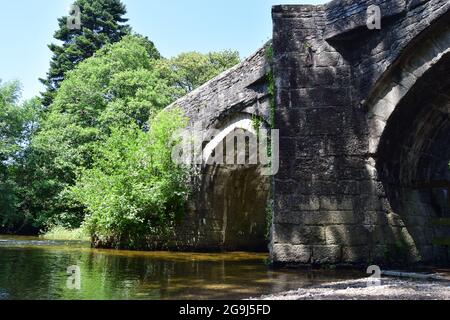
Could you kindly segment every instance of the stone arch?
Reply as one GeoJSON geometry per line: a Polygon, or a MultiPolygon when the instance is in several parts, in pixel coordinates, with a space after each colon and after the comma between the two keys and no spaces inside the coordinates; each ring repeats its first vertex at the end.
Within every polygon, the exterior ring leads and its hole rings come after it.
{"type": "Polygon", "coordinates": [[[425,262],[448,263],[449,259],[450,229],[443,221],[450,219],[449,204],[449,190],[450,172],[447,165],[450,160],[450,80],[448,76],[450,69],[450,26],[433,29],[421,36],[422,41],[412,50],[407,50],[382,79],[368,103],[369,141],[370,154],[376,159],[376,177],[382,184],[384,193],[388,200],[389,210],[399,215],[401,219],[398,223],[410,237],[419,255],[418,260],[425,262]]]}
{"type": "Polygon", "coordinates": [[[418,36],[420,40],[412,41],[413,45],[409,48],[375,85],[371,95],[366,102],[366,107],[368,112],[369,136],[369,152],[373,154],[377,152],[380,141],[388,120],[400,102],[424,75],[442,60],[450,54],[450,27],[448,24],[443,26],[439,25],[425,35],[418,36]],[[421,40],[420,44],[414,45],[421,40]]]}
{"type": "Polygon", "coordinates": [[[203,161],[207,164],[213,152],[223,141],[228,135],[234,131],[239,129],[250,133],[255,136],[257,135],[254,125],[253,116],[249,114],[240,114],[220,127],[220,132],[211,139],[203,149],[203,161]]]}
{"type": "MultiPolygon", "coordinates": [[[[212,237],[221,249],[227,251],[243,250],[260,251],[268,251],[267,203],[270,190],[270,178],[262,173],[263,167],[259,164],[236,164],[232,165],[224,163],[225,164],[207,164],[203,170],[199,203],[201,207],[199,211],[204,220],[206,225],[211,224],[216,230],[212,237]]],[[[257,137],[257,132],[254,127],[253,114],[239,114],[220,125],[218,132],[206,145],[203,150],[203,156],[206,164],[214,149],[222,147],[221,143],[225,141],[230,134],[239,129],[257,137]]]]}

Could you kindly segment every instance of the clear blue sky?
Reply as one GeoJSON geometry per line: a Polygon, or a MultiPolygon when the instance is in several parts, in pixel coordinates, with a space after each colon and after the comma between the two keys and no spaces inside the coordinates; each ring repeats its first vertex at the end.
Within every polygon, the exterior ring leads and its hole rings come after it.
{"type": "MultiPolygon", "coordinates": [[[[166,58],[187,51],[195,51],[205,52],[226,49],[234,49],[239,51],[242,57],[246,57],[271,38],[272,27],[271,14],[271,6],[275,4],[318,4],[328,2],[324,0],[122,0],[127,7],[129,22],[134,31],[149,37],[166,58]]],[[[57,18],[66,15],[72,0],[0,0],[0,40],[2,44],[0,51],[0,78],[4,81],[19,79],[23,85],[23,98],[30,98],[43,89],[37,78],[45,76],[51,55],[46,45],[53,41],[52,36],[57,27],[57,18]]]]}

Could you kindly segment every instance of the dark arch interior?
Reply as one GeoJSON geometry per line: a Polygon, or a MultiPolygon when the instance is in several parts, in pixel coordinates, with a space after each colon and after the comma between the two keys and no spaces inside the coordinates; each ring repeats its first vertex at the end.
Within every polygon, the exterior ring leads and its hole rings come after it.
{"type": "Polygon", "coordinates": [[[268,252],[268,230],[267,207],[270,189],[270,177],[262,174],[263,166],[248,164],[248,145],[245,151],[247,155],[247,164],[237,165],[209,165],[204,170],[202,187],[203,211],[207,221],[215,224],[219,231],[216,238],[222,250],[227,251],[247,251],[268,252]]]}
{"type": "Polygon", "coordinates": [[[450,172],[449,168],[450,156],[450,83],[449,77],[450,67],[450,59],[448,55],[424,75],[400,103],[389,120],[379,146],[377,164],[379,173],[393,211],[401,215],[424,260],[432,260],[436,262],[449,262],[450,232],[450,172]]]}

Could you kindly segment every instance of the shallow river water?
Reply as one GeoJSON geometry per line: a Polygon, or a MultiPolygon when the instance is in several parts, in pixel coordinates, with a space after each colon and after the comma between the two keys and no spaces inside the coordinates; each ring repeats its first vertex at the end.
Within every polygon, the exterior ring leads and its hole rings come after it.
{"type": "Polygon", "coordinates": [[[93,299],[97,300],[156,299],[242,299],[304,288],[328,282],[360,278],[362,273],[342,271],[275,270],[267,266],[267,254],[245,253],[205,254],[157,252],[141,252],[91,249],[88,243],[59,241],[49,241],[31,237],[22,237],[0,236],[0,299],[93,299]],[[66,270],[71,266],[76,266],[79,273],[79,283],[67,281],[71,279],[66,270]]]}

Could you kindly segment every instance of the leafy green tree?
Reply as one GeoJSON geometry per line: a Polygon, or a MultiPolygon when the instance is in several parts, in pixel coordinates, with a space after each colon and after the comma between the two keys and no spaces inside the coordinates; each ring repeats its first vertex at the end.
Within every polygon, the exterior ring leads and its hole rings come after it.
{"type": "Polygon", "coordinates": [[[171,79],[173,86],[179,89],[179,98],[202,85],[214,77],[239,63],[240,62],[239,53],[235,51],[225,50],[225,51],[202,54],[198,52],[191,52],[183,53],[173,58],[165,60],[161,60],[159,66],[161,72],[166,78],[171,79]]]}
{"type": "Polygon", "coordinates": [[[148,119],[164,107],[172,102],[175,96],[175,89],[171,87],[169,82],[161,77],[155,65],[160,58],[160,54],[149,40],[140,36],[126,36],[119,42],[107,45],[98,51],[96,55],[82,62],[73,70],[67,73],[66,79],[61,85],[49,110],[43,115],[38,132],[34,135],[27,151],[26,180],[30,181],[28,192],[24,197],[23,210],[35,218],[35,226],[41,228],[55,224],[67,227],[78,227],[84,219],[84,208],[67,196],[66,189],[75,183],[76,173],[79,168],[90,168],[98,146],[109,137],[111,126],[127,127],[136,126],[142,130],[146,129],[148,119]]]}
{"type": "Polygon", "coordinates": [[[126,9],[120,0],[76,0],[74,4],[80,8],[81,12],[81,29],[70,30],[67,25],[67,16],[58,19],[59,25],[59,29],[54,33],[54,38],[62,42],[62,45],[54,44],[49,44],[49,49],[54,53],[51,61],[50,66],[46,79],[41,79],[41,81],[46,87],[46,91],[42,93],[44,106],[49,106],[55,97],[56,91],[65,77],[66,73],[82,61],[94,55],[95,52],[107,44],[117,42],[121,40],[123,36],[130,33],[130,27],[125,24],[128,20],[122,17],[126,14],[126,9]]]}
{"type": "Polygon", "coordinates": [[[187,170],[174,164],[171,158],[172,148],[177,141],[172,140],[172,135],[177,129],[187,126],[187,120],[179,110],[161,111],[151,122],[151,127],[148,133],[143,131],[136,125],[125,128],[114,128],[111,135],[104,144],[98,147],[92,169],[86,169],[82,170],[77,183],[71,190],[73,196],[87,208],[88,214],[85,225],[93,236],[102,245],[124,248],[142,248],[146,246],[149,237],[156,236],[160,239],[165,236],[170,237],[176,219],[183,211],[184,205],[188,195],[188,191],[186,186],[187,170]]]}
{"type": "Polygon", "coordinates": [[[20,163],[23,156],[23,151],[34,126],[34,121],[39,103],[38,99],[33,99],[23,103],[18,102],[20,95],[21,88],[19,82],[11,82],[2,85],[0,80],[0,230],[4,232],[19,228],[23,225],[26,218],[18,210],[20,203],[20,188],[19,183],[20,163]]]}
{"type": "Polygon", "coordinates": [[[238,61],[238,54],[231,52],[213,53],[205,55],[192,54],[182,55],[172,61],[163,59],[152,43],[147,38],[136,35],[127,35],[119,42],[106,45],[92,57],[82,62],[73,70],[67,72],[65,78],[57,92],[53,102],[47,112],[43,113],[39,129],[32,139],[25,158],[23,181],[29,181],[29,187],[23,192],[22,211],[29,216],[34,217],[34,226],[43,229],[56,225],[72,228],[80,227],[85,215],[85,204],[74,199],[68,191],[76,182],[78,170],[91,169],[99,151],[99,146],[106,142],[111,133],[111,128],[137,128],[144,132],[148,130],[149,120],[154,118],[158,112],[184,94],[238,61]]]}
{"type": "Polygon", "coordinates": [[[7,83],[2,85],[0,81],[0,160],[3,164],[12,156],[19,150],[19,140],[22,132],[23,120],[22,122],[23,114],[23,110],[18,105],[18,101],[20,94],[20,84],[16,82],[7,83]]]}

